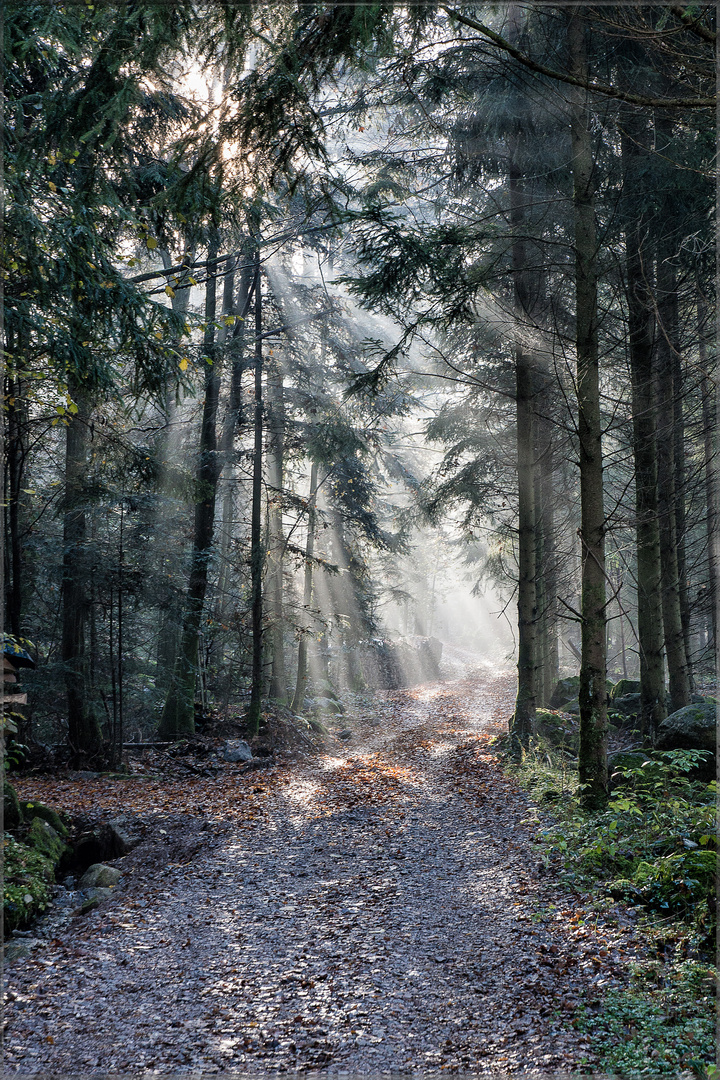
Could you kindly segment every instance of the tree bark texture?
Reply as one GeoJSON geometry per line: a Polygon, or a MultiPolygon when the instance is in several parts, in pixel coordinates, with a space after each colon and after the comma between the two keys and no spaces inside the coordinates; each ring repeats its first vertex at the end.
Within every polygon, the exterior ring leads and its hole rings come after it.
{"type": "Polygon", "coordinates": [[[707,611],[711,642],[710,656],[715,657],[717,648],[718,582],[718,567],[720,563],[720,537],[719,533],[717,455],[716,445],[717,427],[717,395],[716,384],[711,372],[707,346],[707,308],[702,298],[698,303],[697,316],[700,366],[703,372],[701,387],[702,399],[704,467],[707,514],[706,521],[708,590],[707,611]]]}
{"type": "Polygon", "coordinates": [[[23,480],[28,446],[27,411],[24,382],[21,376],[7,375],[5,382],[6,420],[5,465],[5,613],[10,633],[17,637],[22,636],[22,629],[25,569],[24,547],[21,535],[21,513],[23,480]]]}
{"type": "MultiPolygon", "coordinates": [[[[535,466],[535,391],[532,356],[524,345],[518,331],[513,349],[516,377],[517,465],[518,473],[518,686],[512,725],[512,737],[517,749],[528,744],[535,720],[536,700],[537,636],[535,466]]],[[[515,314],[518,322],[529,312],[530,299],[525,242],[521,237],[525,214],[526,197],[523,191],[520,172],[512,161],[509,174],[510,209],[513,234],[512,259],[515,314]]]]}
{"type": "MultiPolygon", "coordinates": [[[[551,424],[547,416],[537,414],[536,419],[537,429],[536,478],[536,528],[538,537],[536,577],[537,583],[538,631],[538,658],[537,698],[540,705],[547,706],[559,677],[559,658],[557,604],[557,557],[554,514],[555,496],[553,489],[553,436],[551,424]]],[[[545,414],[550,404],[544,386],[539,399],[542,403],[541,413],[545,414]]]]}
{"type": "Polygon", "coordinates": [[[627,133],[622,136],[623,169],[626,179],[625,235],[628,318],[628,345],[631,371],[635,484],[637,565],[638,640],[640,657],[641,705],[641,728],[650,740],[666,715],[664,672],[661,588],[662,584],[658,511],[656,409],[653,375],[653,305],[648,276],[650,269],[649,256],[644,247],[645,233],[641,204],[636,192],[638,159],[645,134],[643,128],[628,118],[627,133]]]}
{"type": "Polygon", "coordinates": [[[248,726],[251,734],[257,734],[260,728],[263,681],[263,577],[265,554],[262,538],[263,434],[264,429],[262,330],[261,284],[260,251],[258,247],[255,254],[255,275],[254,286],[255,308],[254,389],[254,437],[251,522],[251,618],[252,636],[251,693],[248,714],[248,726]]]}
{"type": "Polygon", "coordinates": [[[62,638],[62,652],[68,711],[68,741],[76,762],[97,760],[102,754],[103,742],[100,724],[94,709],[90,684],[89,659],[86,648],[85,636],[90,604],[89,588],[90,578],[87,553],[86,480],[89,456],[91,399],[85,387],[71,386],[70,391],[79,411],[67,414],[65,463],[65,501],[63,521],[62,638]]]}
{"type": "MultiPolygon", "coordinates": [[[[217,357],[215,328],[217,279],[211,275],[206,283],[205,306],[205,330],[202,353],[205,363],[204,394],[197,473],[192,554],[179,651],[174,665],[173,682],[165,701],[158,733],[161,739],[173,739],[194,733],[195,695],[198,670],[198,651],[212,549],[217,484],[220,473],[220,460],[217,450],[217,418],[220,384],[220,365],[216,363],[217,357]]],[[[209,246],[209,260],[216,259],[218,249],[216,238],[209,246]]]]}
{"type": "MultiPolygon", "coordinates": [[[[676,433],[677,405],[681,403],[681,387],[676,384],[675,375],[677,348],[677,282],[672,260],[674,254],[666,233],[658,238],[657,249],[656,290],[657,332],[655,337],[658,473],[658,513],[662,582],[662,601],[664,636],[672,712],[690,704],[691,696],[686,632],[690,628],[683,625],[681,601],[679,545],[677,505],[680,496],[676,483],[676,433]]],[[[667,222],[659,222],[661,230],[667,222]]]]}
{"type": "Polygon", "coordinates": [[[287,687],[284,648],[283,573],[284,561],[283,557],[284,539],[282,520],[282,507],[284,472],[285,412],[283,377],[278,358],[273,356],[266,366],[267,423],[269,439],[267,458],[268,525],[267,586],[269,594],[270,637],[271,641],[272,659],[269,693],[271,698],[282,703],[287,702],[287,687]]]}
{"type": "Polygon", "coordinates": [[[236,436],[243,426],[242,377],[248,366],[245,350],[246,337],[245,326],[253,294],[254,270],[248,245],[245,245],[244,260],[234,310],[236,320],[230,340],[225,342],[231,369],[228,404],[223,422],[221,438],[221,450],[223,466],[222,481],[223,492],[222,503],[222,516],[219,543],[219,568],[217,598],[217,616],[221,624],[226,622],[230,608],[229,584],[231,577],[230,553],[238,498],[236,464],[234,444],[236,436]]]}
{"type": "MultiPolygon", "coordinates": [[[[182,630],[183,612],[183,599],[168,577],[166,587],[161,591],[156,656],[155,687],[166,695],[173,683],[175,662],[179,651],[182,630]]],[[[164,476],[171,452],[172,440],[171,436],[176,416],[177,378],[169,377],[166,382],[164,401],[164,423],[160,431],[154,448],[161,476],[164,476]]],[[[190,287],[176,289],[170,304],[174,313],[185,316],[189,307],[190,287]]],[[[173,264],[169,252],[161,247],[159,252],[166,270],[173,264]]],[[[192,263],[195,255],[191,250],[185,250],[183,262],[192,263]]],[[[156,512],[150,524],[150,529],[157,530],[160,522],[156,512]]],[[[179,273],[179,284],[183,283],[189,275],[188,271],[179,273]]],[[[158,539],[163,542],[162,530],[158,530],[158,539]]],[[[180,339],[175,344],[180,347],[180,339]]]]}
{"type": "Polygon", "coordinates": [[[312,626],[310,612],[313,600],[314,558],[318,480],[318,464],[313,462],[311,468],[305,555],[303,600],[303,624],[300,629],[295,690],[290,710],[296,714],[302,711],[308,680],[308,640],[312,626]]]}
{"type": "MultiPolygon", "coordinates": [[[[607,794],[606,598],[602,444],[599,372],[597,308],[597,248],[593,182],[594,164],[586,94],[578,87],[571,92],[571,128],[575,258],[578,425],[580,459],[581,539],[581,661],[579,694],[580,718],[579,773],[584,803],[589,807],[602,806],[607,794]]],[[[568,22],[568,48],[572,73],[580,80],[587,77],[584,21],[574,12],[568,22]]]]}

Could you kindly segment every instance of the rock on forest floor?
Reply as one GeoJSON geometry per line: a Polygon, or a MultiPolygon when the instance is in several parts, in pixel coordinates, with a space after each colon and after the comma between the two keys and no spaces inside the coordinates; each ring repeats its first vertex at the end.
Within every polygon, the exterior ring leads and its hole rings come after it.
{"type": "Polygon", "coordinates": [[[246,775],[232,767],[216,779],[22,779],[20,797],[44,799],[70,812],[134,812],[142,826],[145,842],[116,864],[124,874],[110,899],[6,967],[6,1075],[262,1074],[299,1071],[322,1075],[441,1074],[554,1076],[592,1072],[593,1058],[571,1025],[574,1008],[620,980],[631,937],[588,920],[569,897],[539,879],[529,800],[501,771],[487,743],[511,713],[514,681],[511,674],[479,669],[463,678],[385,694],[347,719],[355,737],[321,754],[246,775]]]}

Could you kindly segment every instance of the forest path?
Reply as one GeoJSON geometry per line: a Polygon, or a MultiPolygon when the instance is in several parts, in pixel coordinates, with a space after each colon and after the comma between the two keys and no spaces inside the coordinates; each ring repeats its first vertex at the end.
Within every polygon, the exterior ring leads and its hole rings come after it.
{"type": "Polygon", "coordinates": [[[596,972],[591,960],[598,943],[580,953],[571,931],[576,912],[560,908],[569,902],[538,883],[528,824],[528,799],[503,775],[486,744],[512,706],[513,677],[481,669],[465,678],[382,695],[373,710],[349,720],[357,733],[352,746],[258,776],[225,779],[224,805],[244,807],[242,816],[228,822],[226,813],[189,822],[198,793],[185,784],[185,810],[155,820],[157,843],[165,853],[164,868],[143,858],[144,845],[118,863],[127,875],[114,896],[26,960],[9,965],[5,1065],[7,1073],[112,1074],[309,1071],[360,1074],[441,1070],[535,1075],[575,1068],[590,1055],[568,1024],[580,993],[596,972]]]}

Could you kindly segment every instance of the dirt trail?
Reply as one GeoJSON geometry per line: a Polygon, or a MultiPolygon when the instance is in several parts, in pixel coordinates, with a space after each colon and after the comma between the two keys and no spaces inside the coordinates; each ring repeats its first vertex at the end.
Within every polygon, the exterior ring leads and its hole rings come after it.
{"type": "Polygon", "coordinates": [[[580,1068],[588,1051],[568,1025],[580,988],[589,985],[595,969],[569,944],[567,903],[539,885],[526,797],[504,778],[486,745],[512,703],[511,677],[478,672],[468,678],[385,695],[371,713],[350,721],[357,734],[349,746],[262,776],[225,778],[247,811],[235,820],[192,816],[192,793],[185,811],[154,821],[166,859],[153,873],[142,846],[118,863],[126,875],[113,898],[27,959],[8,965],[5,1064],[7,1073],[143,1073],[312,1071],[375,1074],[388,1070],[542,1074],[580,1068]],[[247,786],[253,786],[254,821],[248,821],[247,786]]]}

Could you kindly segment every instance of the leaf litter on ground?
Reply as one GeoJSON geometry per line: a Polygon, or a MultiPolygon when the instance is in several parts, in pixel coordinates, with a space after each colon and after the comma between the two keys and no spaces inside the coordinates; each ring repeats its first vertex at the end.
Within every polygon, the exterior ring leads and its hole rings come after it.
{"type": "Polygon", "coordinates": [[[531,801],[501,769],[490,740],[505,731],[513,703],[513,674],[480,667],[463,678],[356,699],[342,719],[353,731],[352,744],[329,739],[321,753],[274,757],[261,778],[231,765],[209,776],[175,773],[155,755],[149,777],[28,777],[17,782],[20,797],[38,799],[85,820],[122,813],[134,818],[143,838],[138,847],[116,863],[124,875],[109,899],[50,938],[39,938],[29,957],[8,965],[5,1056],[7,1074],[107,1071],[124,1075],[224,1071],[375,1074],[391,1071],[542,1075],[591,1070],[590,1038],[572,1029],[579,1004],[592,1008],[604,990],[624,985],[628,963],[639,950],[633,925],[612,925],[548,881],[532,843],[536,825],[531,801]]]}

